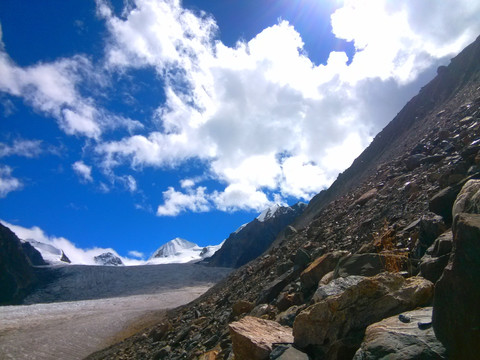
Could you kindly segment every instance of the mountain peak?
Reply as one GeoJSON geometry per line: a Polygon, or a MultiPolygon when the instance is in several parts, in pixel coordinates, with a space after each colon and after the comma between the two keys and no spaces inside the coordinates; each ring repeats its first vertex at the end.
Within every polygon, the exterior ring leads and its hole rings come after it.
{"type": "Polygon", "coordinates": [[[266,209],[256,218],[259,222],[263,222],[271,218],[275,217],[275,215],[282,206],[279,204],[275,204],[266,209]]]}
{"type": "Polygon", "coordinates": [[[166,243],[156,250],[150,259],[151,260],[155,258],[165,258],[173,256],[180,254],[182,250],[189,249],[196,247],[198,247],[196,244],[178,237],[173,239],[166,243]]]}

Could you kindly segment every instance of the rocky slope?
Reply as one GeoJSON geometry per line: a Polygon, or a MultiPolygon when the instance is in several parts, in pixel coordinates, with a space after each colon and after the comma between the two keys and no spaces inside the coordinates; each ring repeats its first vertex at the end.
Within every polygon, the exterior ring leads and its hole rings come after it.
{"type": "MultiPolygon", "coordinates": [[[[21,242],[15,234],[6,227],[0,224],[0,305],[18,303],[36,284],[38,280],[35,273],[29,258],[25,252],[21,242]]],[[[32,246],[27,249],[29,256],[39,261],[41,257],[32,246]]]]}
{"type": "Polygon", "coordinates": [[[261,213],[257,218],[241,227],[227,238],[222,246],[207,262],[209,266],[231,267],[236,268],[241,266],[254,259],[267,250],[278,235],[282,231],[304,211],[306,204],[302,203],[298,203],[292,206],[285,206],[275,205],[261,213]]]}
{"type": "Polygon", "coordinates": [[[281,234],[267,253],[242,267],[191,304],[171,312],[164,322],[113,347],[93,355],[91,359],[355,359],[395,358],[400,359],[475,359],[480,349],[480,311],[478,307],[480,263],[480,182],[473,180],[480,177],[480,37],[446,66],[438,69],[438,76],[421,90],[331,187],[314,198],[301,217],[294,221],[295,229],[281,234]]]}

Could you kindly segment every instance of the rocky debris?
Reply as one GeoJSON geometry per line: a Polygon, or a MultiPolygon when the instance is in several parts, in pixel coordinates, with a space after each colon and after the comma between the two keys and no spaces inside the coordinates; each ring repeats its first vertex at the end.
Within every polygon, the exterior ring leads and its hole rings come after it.
{"type": "Polygon", "coordinates": [[[445,349],[441,343],[436,339],[432,326],[420,330],[419,324],[427,324],[431,323],[432,307],[427,307],[402,314],[402,317],[397,316],[393,316],[368,326],[366,330],[364,338],[360,348],[356,353],[353,359],[358,360],[394,359],[396,360],[429,359],[434,360],[447,359],[445,349]],[[399,319],[408,319],[403,321],[399,319]]]}
{"type": "Polygon", "coordinates": [[[20,239],[8,228],[0,224],[0,305],[15,304],[20,303],[26,294],[35,286],[38,281],[30,262],[23,249],[20,239]]]}
{"type": "Polygon", "coordinates": [[[366,204],[367,202],[375,197],[377,193],[378,192],[376,188],[373,188],[362,195],[356,200],[354,204],[360,206],[362,206],[366,204]]]}
{"type": "Polygon", "coordinates": [[[435,283],[440,277],[449,260],[453,245],[453,236],[451,230],[449,230],[438,237],[434,242],[427,250],[425,254],[421,259],[419,267],[420,271],[419,275],[435,283]]]}
{"type": "Polygon", "coordinates": [[[256,302],[257,306],[259,304],[268,303],[272,302],[289,283],[294,279],[300,275],[301,269],[300,267],[295,267],[282,275],[266,285],[259,295],[256,302]]]}
{"type": "Polygon", "coordinates": [[[337,359],[348,354],[352,357],[361,342],[365,328],[369,325],[385,318],[429,303],[433,295],[433,284],[427,280],[419,277],[404,279],[401,275],[392,273],[383,273],[373,277],[365,278],[356,284],[348,288],[339,295],[331,296],[307,308],[296,317],[293,329],[295,344],[301,348],[309,348],[318,357],[322,356],[326,359],[337,359]]]}
{"type": "Polygon", "coordinates": [[[334,252],[328,253],[316,259],[301,273],[300,278],[303,287],[307,289],[317,286],[319,281],[328,273],[334,270],[337,265],[339,260],[343,257],[350,254],[346,251],[338,251],[334,252]]]}
{"type": "Polygon", "coordinates": [[[455,217],[454,247],[452,256],[440,279],[436,282],[433,309],[433,325],[437,338],[445,345],[451,359],[477,359],[480,352],[480,309],[479,305],[480,293],[480,215],[461,213],[455,217]]]}
{"type": "Polygon", "coordinates": [[[247,316],[240,321],[231,323],[229,327],[232,343],[234,355],[236,360],[261,360],[268,359],[273,347],[273,343],[293,343],[292,330],[273,321],[247,316]]]}

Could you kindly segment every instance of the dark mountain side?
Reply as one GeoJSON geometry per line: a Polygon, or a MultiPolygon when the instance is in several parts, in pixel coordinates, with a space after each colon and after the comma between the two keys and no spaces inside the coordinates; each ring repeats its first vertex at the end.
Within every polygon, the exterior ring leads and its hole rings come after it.
{"type": "Polygon", "coordinates": [[[371,359],[388,358],[443,359],[475,359],[480,349],[479,326],[480,312],[476,301],[480,295],[480,247],[478,241],[480,230],[480,215],[457,216],[453,233],[450,228],[453,200],[459,212],[480,211],[480,181],[467,181],[480,177],[480,38],[458,55],[447,68],[439,68],[438,76],[423,89],[375,139],[371,145],[335,183],[331,188],[313,199],[304,216],[296,222],[298,231],[290,231],[262,256],[240,268],[197,300],[186,306],[172,311],[164,322],[105,351],[92,355],[91,359],[287,359],[371,359]],[[439,289],[443,298],[435,297],[439,289]],[[434,321],[432,328],[432,302],[434,321]]]}
{"type": "MultiPolygon", "coordinates": [[[[0,305],[15,304],[20,303],[24,296],[35,286],[38,281],[30,261],[23,250],[21,241],[18,238],[10,229],[0,224],[0,305]]],[[[33,248],[28,251],[37,259],[41,259],[39,253],[34,253],[33,248]]]]}
{"type": "MultiPolygon", "coordinates": [[[[438,68],[436,77],[420,91],[374,139],[370,145],[353,163],[345,172],[341,173],[329,189],[321,192],[313,198],[302,216],[297,219],[293,225],[297,228],[301,228],[309,223],[312,219],[316,217],[323,208],[334,199],[348,192],[366,177],[377,166],[381,163],[404,154],[405,149],[410,148],[415,144],[422,142],[422,137],[427,136],[431,137],[434,130],[439,124],[425,121],[425,117],[434,109],[447,101],[455,94],[470,83],[477,82],[479,77],[480,55],[479,38],[462,51],[461,55],[453,59],[448,67],[442,66],[438,68]],[[429,134],[426,127],[431,126],[429,134]]],[[[449,115],[444,113],[443,118],[449,115]]]]}
{"type": "Polygon", "coordinates": [[[281,230],[291,223],[302,213],[306,206],[304,203],[298,203],[290,207],[276,207],[273,209],[267,209],[266,212],[271,211],[275,211],[262,219],[257,218],[242,227],[228,237],[223,245],[212,257],[207,260],[209,266],[238,268],[259,256],[268,249],[281,230]]]}

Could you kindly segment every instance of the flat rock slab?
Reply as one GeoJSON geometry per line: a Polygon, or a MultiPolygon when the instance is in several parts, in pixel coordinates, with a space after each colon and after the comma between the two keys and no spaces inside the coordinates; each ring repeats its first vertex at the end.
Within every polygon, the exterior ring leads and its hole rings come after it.
{"type": "Polygon", "coordinates": [[[293,343],[292,329],[282,326],[276,322],[257,318],[249,316],[247,316],[239,321],[229,324],[229,328],[234,352],[236,360],[259,360],[268,359],[274,343],[293,343]]]}
{"type": "Polygon", "coordinates": [[[442,344],[438,341],[432,327],[427,325],[419,327],[419,324],[430,324],[432,315],[432,307],[428,307],[401,314],[403,321],[400,320],[399,316],[393,316],[368,326],[361,347],[355,354],[354,360],[369,360],[384,359],[401,360],[422,359],[426,360],[431,359],[433,360],[446,359],[445,349],[442,344]]]}

